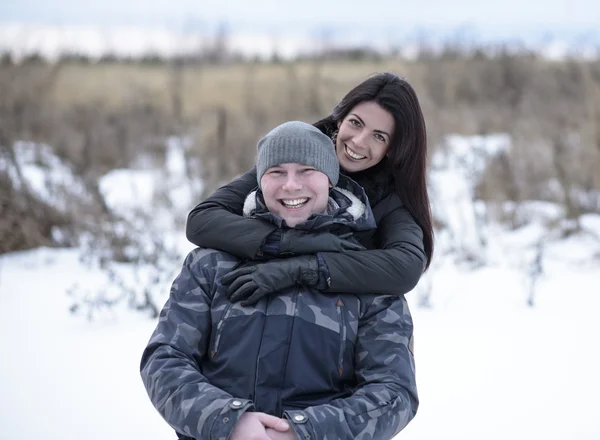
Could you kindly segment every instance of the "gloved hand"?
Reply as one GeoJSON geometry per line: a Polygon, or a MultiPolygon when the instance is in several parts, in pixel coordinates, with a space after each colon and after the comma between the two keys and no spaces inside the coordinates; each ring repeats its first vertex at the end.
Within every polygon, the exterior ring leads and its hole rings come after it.
{"type": "Polygon", "coordinates": [[[329,232],[314,233],[293,229],[287,229],[282,232],[280,246],[280,255],[306,255],[315,254],[319,252],[333,252],[356,251],[365,250],[364,246],[329,232]]]}
{"type": "Polygon", "coordinates": [[[222,277],[221,282],[227,289],[230,301],[235,302],[242,301],[243,306],[253,305],[265,296],[298,284],[302,284],[311,287],[317,286],[319,279],[318,262],[316,256],[301,256],[292,258],[272,260],[260,263],[253,262],[245,264],[222,277]]]}

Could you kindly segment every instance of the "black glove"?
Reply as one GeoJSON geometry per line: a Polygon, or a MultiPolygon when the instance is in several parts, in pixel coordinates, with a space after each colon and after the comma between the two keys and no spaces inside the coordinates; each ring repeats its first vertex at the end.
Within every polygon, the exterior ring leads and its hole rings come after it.
{"type": "Polygon", "coordinates": [[[301,256],[292,258],[272,260],[260,263],[253,262],[245,264],[222,277],[221,282],[227,289],[230,301],[235,302],[242,300],[242,306],[253,305],[266,296],[297,284],[301,284],[311,287],[317,286],[319,279],[318,262],[316,256],[301,256]]]}
{"type": "Polygon", "coordinates": [[[319,252],[334,252],[355,251],[366,250],[362,245],[329,232],[314,233],[293,229],[287,229],[281,233],[280,251],[279,255],[306,255],[315,254],[319,252]]]}

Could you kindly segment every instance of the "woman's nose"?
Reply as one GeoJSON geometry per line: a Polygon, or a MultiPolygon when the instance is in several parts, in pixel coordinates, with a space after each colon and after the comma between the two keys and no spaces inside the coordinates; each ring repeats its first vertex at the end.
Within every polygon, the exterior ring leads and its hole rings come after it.
{"type": "Polygon", "coordinates": [[[365,148],[367,144],[367,140],[368,134],[366,130],[362,130],[361,132],[356,134],[353,138],[352,140],[354,145],[355,146],[359,148],[365,148]]]}

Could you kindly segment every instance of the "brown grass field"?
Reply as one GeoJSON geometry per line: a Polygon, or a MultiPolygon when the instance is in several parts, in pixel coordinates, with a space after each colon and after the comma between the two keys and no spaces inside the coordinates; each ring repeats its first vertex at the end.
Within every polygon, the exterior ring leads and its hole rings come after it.
{"type": "Polygon", "coordinates": [[[154,104],[170,105],[175,80],[179,72],[184,115],[192,116],[203,110],[222,107],[235,111],[243,109],[250,99],[265,103],[274,103],[280,106],[281,101],[294,96],[301,96],[317,85],[320,98],[331,107],[351,88],[372,73],[391,70],[404,77],[418,70],[418,66],[396,61],[377,63],[330,62],[325,64],[310,62],[302,62],[291,64],[235,64],[224,66],[186,66],[178,72],[172,67],[162,65],[150,66],[127,64],[100,64],[96,65],[66,64],[60,68],[51,92],[54,101],[59,105],[68,105],[95,102],[118,106],[124,101],[144,95],[150,98],[154,104]]]}

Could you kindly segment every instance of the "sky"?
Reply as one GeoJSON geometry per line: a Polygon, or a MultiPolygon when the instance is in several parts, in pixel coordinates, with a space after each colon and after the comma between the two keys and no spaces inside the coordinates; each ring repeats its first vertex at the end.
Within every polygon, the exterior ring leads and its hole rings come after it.
{"type": "Polygon", "coordinates": [[[399,0],[343,1],[304,0],[300,1],[258,0],[47,0],[0,0],[0,49],[9,50],[17,56],[33,52],[52,58],[65,51],[86,53],[94,58],[108,52],[132,56],[140,55],[150,43],[149,52],[167,55],[172,52],[163,48],[173,44],[173,35],[180,39],[211,38],[225,28],[234,49],[247,55],[269,57],[273,54],[272,42],[278,40],[277,53],[288,58],[317,44],[326,43],[335,46],[368,46],[385,50],[400,43],[406,46],[428,44],[435,46],[450,41],[464,45],[516,44],[560,56],[569,51],[597,53],[600,43],[600,0],[505,0],[501,2],[470,0],[421,0],[408,2],[399,0]],[[107,39],[114,43],[107,48],[107,39]]]}
{"type": "Polygon", "coordinates": [[[234,26],[264,26],[269,27],[308,26],[332,24],[349,29],[364,26],[376,28],[452,27],[471,26],[481,29],[568,29],[572,30],[600,28],[600,2],[593,0],[551,0],[539,1],[505,0],[501,2],[484,2],[476,0],[425,0],[406,2],[395,0],[373,0],[369,2],[350,0],[344,2],[316,0],[285,2],[274,0],[200,0],[89,0],[85,1],[63,0],[3,0],[0,4],[0,22],[20,22],[50,24],[157,25],[184,23],[192,21],[203,22],[226,21],[234,26]]]}

